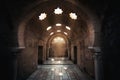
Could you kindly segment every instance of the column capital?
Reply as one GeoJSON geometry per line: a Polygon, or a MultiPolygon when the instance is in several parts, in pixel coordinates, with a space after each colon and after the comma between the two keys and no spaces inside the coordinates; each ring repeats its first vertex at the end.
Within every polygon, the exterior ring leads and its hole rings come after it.
{"type": "Polygon", "coordinates": [[[88,47],[88,49],[92,50],[90,51],[94,53],[93,57],[94,59],[98,59],[101,58],[102,54],[101,56],[101,51],[100,47],[88,47]]]}
{"type": "Polygon", "coordinates": [[[101,53],[101,49],[102,48],[98,47],[89,46],[88,49],[90,49],[92,52],[97,53],[101,53]]]}
{"type": "Polygon", "coordinates": [[[25,47],[12,47],[11,49],[10,47],[11,53],[11,57],[16,58],[21,52],[21,51],[25,49],[25,47]]]}

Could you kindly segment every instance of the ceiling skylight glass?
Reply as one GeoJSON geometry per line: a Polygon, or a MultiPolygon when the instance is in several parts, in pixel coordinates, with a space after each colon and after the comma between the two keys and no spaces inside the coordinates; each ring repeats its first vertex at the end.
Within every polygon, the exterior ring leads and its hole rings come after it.
{"type": "Polygon", "coordinates": [[[77,18],[77,17],[76,13],[70,13],[69,15],[71,19],[72,19],[76,20],[77,18]]]}
{"type": "Polygon", "coordinates": [[[57,32],[61,32],[61,30],[57,30],[57,32]]]}
{"type": "Polygon", "coordinates": [[[64,13],[63,12],[63,10],[58,7],[55,9],[54,8],[54,13],[59,15],[60,14],[64,13]]]}
{"type": "Polygon", "coordinates": [[[62,24],[58,23],[57,22],[56,26],[62,26],[62,24]]]}
{"type": "Polygon", "coordinates": [[[51,32],[50,35],[53,35],[54,33],[55,32],[51,32]]]}
{"type": "Polygon", "coordinates": [[[48,27],[47,27],[46,31],[47,29],[47,31],[51,29],[53,27],[50,26],[48,27]]]}
{"type": "Polygon", "coordinates": [[[72,29],[68,26],[66,26],[66,29],[70,30],[72,29]]]}
{"type": "Polygon", "coordinates": [[[67,32],[64,32],[65,35],[68,35],[67,32]]]}
{"type": "Polygon", "coordinates": [[[39,20],[44,20],[47,16],[47,14],[45,13],[41,13],[39,16],[39,20]]]}

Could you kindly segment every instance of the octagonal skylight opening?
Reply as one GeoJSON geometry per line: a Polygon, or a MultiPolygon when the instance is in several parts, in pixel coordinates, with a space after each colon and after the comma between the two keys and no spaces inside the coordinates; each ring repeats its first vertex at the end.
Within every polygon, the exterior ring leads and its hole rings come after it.
{"type": "Polygon", "coordinates": [[[68,26],[66,26],[66,29],[70,30],[72,29],[68,26]]]}
{"type": "Polygon", "coordinates": [[[58,23],[57,22],[56,26],[62,26],[62,24],[58,23]]]}
{"type": "Polygon", "coordinates": [[[39,16],[39,20],[44,20],[47,16],[47,14],[45,13],[41,13],[39,16]]]}
{"type": "Polygon", "coordinates": [[[51,29],[52,27],[53,26],[48,26],[50,27],[47,27],[46,31],[47,29],[47,31],[51,29]]]}
{"type": "Polygon", "coordinates": [[[54,8],[54,13],[59,15],[60,14],[64,13],[63,12],[63,10],[58,7],[55,9],[54,8]]]}
{"type": "Polygon", "coordinates": [[[70,18],[76,20],[77,18],[77,17],[76,13],[69,13],[70,18]]]}

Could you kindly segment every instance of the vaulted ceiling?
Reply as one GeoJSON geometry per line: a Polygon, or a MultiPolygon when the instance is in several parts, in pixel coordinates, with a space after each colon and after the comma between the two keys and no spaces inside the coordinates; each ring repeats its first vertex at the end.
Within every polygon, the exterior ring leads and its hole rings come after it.
{"type": "Polygon", "coordinates": [[[35,14],[29,21],[28,24],[30,28],[31,26],[31,31],[35,34],[37,38],[41,39],[48,38],[53,31],[54,35],[57,34],[65,35],[68,39],[75,39],[79,37],[80,38],[84,37],[86,35],[84,35],[87,31],[87,25],[86,21],[88,18],[88,17],[80,8],[80,7],[68,2],[69,1],[63,1],[59,0],[57,1],[53,1],[45,2],[40,4],[36,7],[34,9],[36,13],[35,14]],[[63,13],[61,14],[56,14],[55,15],[54,10],[58,8],[58,6],[61,10],[62,8],[63,13]],[[47,17],[45,19],[41,20],[40,21],[39,16],[42,14],[40,13],[45,13],[47,17]],[[71,13],[75,13],[77,17],[77,19],[76,20],[71,18],[69,14],[71,13]],[[49,30],[48,31],[46,30],[49,26],[53,27],[49,30]],[[58,23],[62,25],[60,26],[56,26],[57,23],[58,25],[58,23]],[[70,27],[70,30],[67,29],[66,26],[70,27]],[[57,31],[60,30],[60,32],[57,31]],[[68,34],[65,34],[66,33],[68,34]]]}
{"type": "Polygon", "coordinates": [[[90,0],[92,1],[86,0],[52,0],[28,0],[30,1],[21,0],[17,1],[13,0],[11,1],[7,0],[9,1],[5,4],[8,6],[9,5],[10,7],[8,9],[11,14],[12,17],[14,22],[19,23],[19,21],[23,20],[22,18],[26,19],[23,16],[29,15],[30,16],[29,20],[27,21],[27,25],[33,33],[38,39],[45,39],[51,36],[51,32],[54,32],[54,34],[59,34],[64,35],[69,39],[75,40],[79,38],[83,38],[88,34],[86,34],[88,30],[88,26],[87,22],[89,21],[89,18],[87,14],[83,10],[82,6],[89,7],[90,10],[95,13],[99,15],[97,16],[101,16],[99,14],[103,12],[104,12],[104,8],[101,7],[105,7],[105,3],[101,3],[106,1],[94,0],[90,0]],[[58,7],[63,10],[63,13],[58,15],[54,13],[54,9],[58,8],[58,7]],[[39,17],[41,13],[46,13],[47,15],[47,17],[43,20],[39,20],[39,17]],[[77,15],[77,19],[75,20],[70,18],[69,14],[71,13],[71,12],[76,14],[77,15]],[[53,27],[49,30],[47,31],[46,29],[50,26],[52,26],[53,27]],[[60,26],[56,26],[57,23],[63,24],[60,26]],[[70,27],[71,30],[66,29],[66,26],[70,27]],[[61,32],[57,32],[57,30],[61,30],[61,32]],[[65,35],[64,33],[65,32],[69,35],[65,35]],[[32,13],[34,13],[34,15],[30,15],[32,13]],[[98,7],[96,6],[99,5],[98,7]],[[101,4],[103,5],[100,5],[101,4]]]}

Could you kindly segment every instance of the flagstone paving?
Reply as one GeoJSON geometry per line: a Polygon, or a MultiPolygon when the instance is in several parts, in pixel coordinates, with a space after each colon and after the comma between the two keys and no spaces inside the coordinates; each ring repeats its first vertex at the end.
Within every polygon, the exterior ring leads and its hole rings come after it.
{"type": "Polygon", "coordinates": [[[80,71],[80,69],[70,61],[66,59],[67,60],[63,59],[65,60],[61,59],[63,60],[59,59],[55,60],[57,59],[52,60],[50,59],[49,58],[48,62],[47,62],[43,65],[39,65],[38,68],[27,80],[94,80],[92,79],[80,71]],[[51,61],[51,65],[50,63],[51,61]],[[66,61],[66,65],[65,63],[66,61]],[[52,64],[53,63],[55,64],[52,64]],[[63,63],[65,64],[62,64],[63,63]]]}

